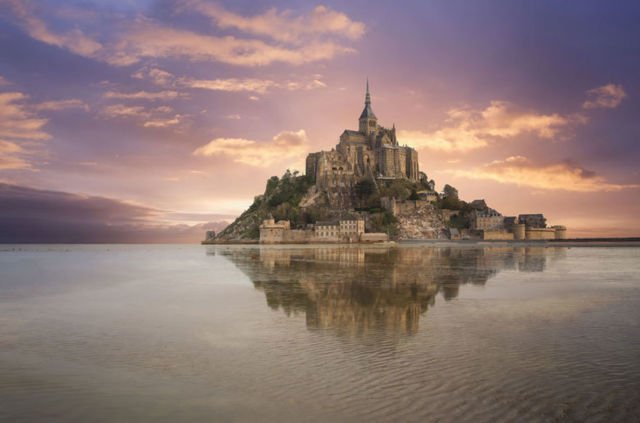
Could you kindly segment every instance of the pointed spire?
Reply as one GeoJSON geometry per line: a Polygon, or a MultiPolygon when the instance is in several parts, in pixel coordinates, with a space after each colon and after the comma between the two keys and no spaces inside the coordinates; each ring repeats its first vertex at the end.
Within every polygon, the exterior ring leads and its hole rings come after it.
{"type": "Polygon", "coordinates": [[[371,103],[370,93],[369,88],[369,83],[368,78],[367,76],[366,83],[366,92],[365,101],[365,105],[370,105],[371,103]]]}
{"type": "Polygon", "coordinates": [[[365,107],[360,117],[360,119],[367,119],[371,118],[373,119],[377,119],[371,108],[371,100],[369,88],[369,83],[368,78],[367,76],[366,85],[365,107]]]}

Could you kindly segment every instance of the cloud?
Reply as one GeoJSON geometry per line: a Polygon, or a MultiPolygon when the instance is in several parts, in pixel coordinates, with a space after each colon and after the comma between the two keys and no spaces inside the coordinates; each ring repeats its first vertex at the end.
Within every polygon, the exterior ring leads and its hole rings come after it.
{"type": "Polygon", "coordinates": [[[190,88],[206,89],[209,90],[220,91],[237,92],[244,91],[260,93],[265,93],[268,88],[278,86],[275,82],[270,80],[254,79],[238,79],[234,78],[228,79],[202,80],[198,80],[183,78],[180,83],[190,88]]]}
{"type": "Polygon", "coordinates": [[[259,39],[243,39],[232,36],[220,37],[200,34],[190,31],[171,28],[146,20],[138,20],[129,32],[124,33],[104,59],[112,65],[127,66],[138,62],[144,58],[182,58],[192,61],[215,61],[233,65],[254,67],[267,65],[277,62],[295,65],[330,59],[339,54],[352,53],[354,50],[331,41],[312,41],[302,46],[290,47],[269,44],[259,39]]]}
{"type": "Polygon", "coordinates": [[[582,107],[586,109],[611,108],[615,108],[619,106],[622,101],[627,95],[621,85],[619,85],[610,83],[587,91],[587,100],[583,103],[582,107]]]}
{"type": "Polygon", "coordinates": [[[512,138],[525,134],[532,134],[544,139],[554,139],[561,130],[571,124],[584,123],[586,118],[578,115],[572,116],[564,116],[557,114],[543,114],[520,110],[510,103],[503,101],[492,101],[485,109],[477,110],[466,108],[455,108],[448,111],[447,115],[446,126],[437,130],[430,132],[411,130],[400,130],[397,135],[401,140],[417,148],[424,148],[447,152],[465,152],[485,147],[497,139],[505,139],[512,138]]]}
{"type": "Polygon", "coordinates": [[[187,96],[183,93],[180,93],[176,91],[164,91],[154,92],[140,91],[129,93],[117,92],[113,91],[109,91],[103,94],[103,98],[114,99],[139,100],[170,100],[187,96]]]}
{"type": "Polygon", "coordinates": [[[293,16],[291,11],[279,11],[273,7],[262,14],[247,17],[228,11],[218,4],[197,0],[185,0],[182,9],[195,10],[210,18],[214,24],[223,29],[229,28],[252,34],[266,36],[280,42],[299,43],[306,38],[329,35],[342,37],[353,40],[360,39],[365,32],[365,25],[361,22],[354,21],[345,14],[331,9],[322,5],[317,6],[306,16],[293,16]]]}
{"type": "Polygon", "coordinates": [[[286,89],[291,91],[296,90],[309,90],[319,88],[326,88],[327,84],[322,81],[318,79],[314,79],[309,82],[305,83],[297,82],[290,81],[285,84],[286,89]]]}
{"type": "Polygon", "coordinates": [[[47,44],[66,49],[81,56],[90,57],[95,57],[103,48],[100,43],[85,35],[81,30],[76,28],[64,33],[57,33],[49,29],[45,21],[35,16],[29,1],[19,0],[7,0],[7,2],[14,12],[17,18],[19,23],[32,38],[47,44]]]}
{"type": "Polygon", "coordinates": [[[123,117],[139,117],[148,118],[151,116],[151,112],[150,112],[142,106],[129,106],[122,104],[116,104],[107,106],[102,109],[101,114],[106,117],[112,118],[123,117]]]}
{"type": "MultiPolygon", "coordinates": [[[[227,78],[205,79],[198,79],[186,77],[177,77],[172,73],[156,68],[145,68],[138,69],[132,76],[133,78],[149,80],[156,85],[167,87],[176,87],[217,91],[234,92],[253,92],[263,94],[272,88],[285,89],[290,91],[299,90],[309,90],[328,87],[321,79],[322,75],[316,74],[305,80],[304,79],[279,82],[270,79],[248,78],[227,78]]],[[[132,98],[131,96],[127,97],[121,95],[116,98],[132,98]]],[[[109,95],[113,98],[115,93],[111,92],[109,95]]]]}
{"type": "MultiPolygon", "coordinates": [[[[269,79],[251,78],[227,78],[205,79],[198,79],[186,77],[177,77],[172,73],[156,68],[143,68],[133,73],[132,77],[138,79],[146,79],[157,85],[167,87],[167,86],[195,89],[202,89],[215,91],[234,92],[251,92],[263,94],[272,89],[285,89],[290,91],[299,90],[310,90],[320,88],[324,88],[328,85],[321,80],[322,75],[316,74],[307,79],[291,80],[280,82],[269,79]]],[[[121,95],[116,98],[133,98],[133,96],[126,97],[121,95]]],[[[109,92],[109,96],[116,97],[113,92],[109,92]]]]}
{"type": "Polygon", "coordinates": [[[0,156],[0,170],[19,170],[32,169],[32,165],[29,162],[22,158],[8,155],[4,156],[0,156]]]}
{"type": "Polygon", "coordinates": [[[238,92],[252,92],[262,94],[273,88],[284,89],[291,91],[300,90],[310,90],[318,88],[323,88],[327,86],[324,82],[316,78],[309,81],[292,81],[278,82],[267,79],[257,79],[253,78],[239,79],[235,78],[207,80],[201,80],[185,78],[179,80],[180,85],[190,88],[211,90],[215,91],[238,92]]]}
{"type": "Polygon", "coordinates": [[[17,144],[12,142],[0,140],[0,154],[6,154],[22,152],[24,150],[17,144]]]}
{"type": "Polygon", "coordinates": [[[166,86],[171,84],[175,81],[175,76],[171,73],[167,71],[157,68],[144,68],[137,71],[131,76],[137,79],[147,79],[151,81],[155,84],[161,86],[166,86]]]}
{"type": "Polygon", "coordinates": [[[482,134],[501,138],[512,137],[528,132],[536,134],[541,138],[551,139],[556,136],[560,128],[566,126],[569,122],[569,118],[554,114],[548,115],[515,111],[512,105],[507,102],[501,101],[492,101],[488,107],[481,112],[481,118],[479,128],[482,134]]]}
{"type": "Polygon", "coordinates": [[[273,137],[271,141],[263,142],[239,138],[217,138],[202,146],[196,149],[193,154],[197,156],[217,156],[222,155],[227,157],[236,162],[246,164],[252,166],[265,167],[277,162],[299,157],[306,153],[308,148],[308,139],[305,130],[297,131],[283,131],[273,137]]]}
{"type": "Polygon", "coordinates": [[[25,152],[21,146],[13,142],[0,140],[0,170],[31,169],[31,164],[19,155],[25,152]]]}
{"type": "Polygon", "coordinates": [[[430,133],[412,130],[402,130],[398,131],[398,138],[403,142],[417,149],[424,148],[446,152],[464,152],[488,146],[488,141],[482,139],[476,132],[462,126],[456,127],[446,127],[430,133]]]}
{"type": "Polygon", "coordinates": [[[0,139],[9,139],[13,140],[17,139],[28,140],[42,140],[49,139],[50,135],[43,130],[44,125],[49,121],[43,118],[38,117],[31,112],[25,102],[28,97],[24,94],[19,92],[2,92],[0,95],[0,139]]]}
{"type": "Polygon", "coordinates": [[[9,81],[1,75],[0,76],[0,86],[7,85],[9,85],[9,81]]]}
{"type": "Polygon", "coordinates": [[[46,101],[41,103],[35,104],[32,108],[39,111],[57,111],[72,108],[80,108],[86,111],[89,111],[89,106],[83,101],[79,99],[68,99],[64,100],[46,101]]]}
{"type": "Polygon", "coordinates": [[[484,179],[493,180],[500,183],[512,184],[546,190],[560,190],[578,192],[599,192],[620,191],[624,189],[639,188],[638,184],[617,184],[609,182],[604,178],[569,161],[549,164],[535,164],[525,157],[521,156],[513,156],[503,160],[495,161],[475,169],[467,170],[454,170],[449,172],[456,175],[472,179],[484,179]]]}
{"type": "Polygon", "coordinates": [[[155,119],[147,121],[143,123],[143,127],[148,128],[163,128],[172,126],[176,126],[182,122],[182,118],[179,114],[169,118],[159,119],[155,119]]]}
{"type": "Polygon", "coordinates": [[[228,224],[228,219],[223,216],[202,215],[202,219],[219,217],[217,221],[189,225],[169,223],[173,221],[198,221],[196,216],[186,216],[182,213],[171,212],[109,198],[38,189],[0,183],[0,243],[129,243],[133,242],[172,243],[197,242],[203,239],[205,231],[210,229],[219,230],[228,224]]]}
{"type": "Polygon", "coordinates": [[[32,164],[27,160],[37,153],[33,150],[42,142],[52,137],[43,128],[49,120],[39,117],[35,112],[43,103],[34,106],[27,103],[28,96],[20,92],[0,92],[0,170],[10,170],[33,169],[32,164]]]}
{"type": "MultiPolygon", "coordinates": [[[[116,37],[102,43],[86,35],[78,28],[65,32],[57,32],[50,29],[44,19],[38,17],[30,2],[18,0],[7,0],[22,28],[34,39],[64,49],[81,56],[106,62],[115,66],[129,66],[147,58],[180,58],[192,61],[214,61],[240,66],[262,66],[277,62],[295,65],[330,59],[340,54],[353,53],[353,49],[330,39],[325,39],[323,35],[331,34],[352,39],[358,38],[364,30],[363,24],[352,21],[345,15],[319,5],[308,18],[292,18],[288,12],[272,12],[277,20],[270,20],[264,30],[258,30],[255,24],[237,24],[246,29],[240,31],[253,35],[269,35],[299,41],[300,36],[305,35],[304,42],[286,45],[281,42],[273,44],[257,38],[241,38],[234,36],[217,36],[201,34],[188,30],[170,27],[142,16],[125,22],[120,16],[122,30],[118,31],[116,37]],[[282,25],[282,36],[277,36],[278,25],[282,25]]],[[[228,17],[223,19],[225,28],[235,27],[228,17]]],[[[161,83],[163,76],[155,71],[155,78],[161,83]]]]}
{"type": "Polygon", "coordinates": [[[142,106],[133,106],[122,104],[115,104],[104,107],[100,113],[103,117],[111,119],[130,119],[134,120],[141,126],[147,128],[160,128],[175,127],[183,123],[187,115],[175,114],[173,108],[166,106],[161,106],[153,108],[149,108],[142,106]]]}

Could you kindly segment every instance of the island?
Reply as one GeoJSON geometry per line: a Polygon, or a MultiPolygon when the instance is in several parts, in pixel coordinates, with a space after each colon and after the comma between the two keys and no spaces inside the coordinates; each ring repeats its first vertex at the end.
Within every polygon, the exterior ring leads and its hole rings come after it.
{"type": "Polygon", "coordinates": [[[399,144],[394,123],[391,128],[381,126],[372,108],[369,83],[367,79],[364,108],[358,120],[358,130],[343,130],[338,143],[332,150],[311,153],[306,157],[305,175],[287,170],[282,177],[273,176],[267,182],[264,194],[255,197],[252,205],[233,222],[219,233],[208,231],[203,244],[234,243],[290,244],[321,243],[369,243],[416,240],[483,240],[490,241],[559,240],[566,239],[567,228],[561,225],[548,226],[543,213],[528,213],[515,216],[504,216],[481,199],[466,202],[459,198],[458,190],[446,183],[441,193],[435,190],[435,184],[419,166],[418,153],[413,147],[399,144]]]}

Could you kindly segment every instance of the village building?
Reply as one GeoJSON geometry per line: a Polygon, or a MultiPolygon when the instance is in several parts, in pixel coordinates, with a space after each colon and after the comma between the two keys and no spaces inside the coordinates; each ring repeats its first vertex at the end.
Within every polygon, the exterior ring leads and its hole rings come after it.
{"type": "Polygon", "coordinates": [[[520,214],[518,217],[518,223],[523,224],[528,228],[546,228],[546,219],[543,214],[520,214]]]}
{"type": "Polygon", "coordinates": [[[267,244],[298,243],[342,243],[381,242],[388,241],[388,235],[384,233],[365,233],[365,221],[362,219],[348,219],[332,221],[319,221],[314,225],[313,229],[303,229],[295,230],[290,228],[290,222],[286,220],[277,222],[273,219],[266,219],[260,226],[260,244],[267,244]]]}
{"type": "Polygon", "coordinates": [[[365,222],[361,219],[355,219],[351,220],[327,221],[317,221],[314,228],[315,237],[319,240],[337,240],[349,242],[359,242],[361,235],[365,233],[365,222]]]}
{"type": "Polygon", "coordinates": [[[438,195],[435,191],[421,190],[416,193],[419,199],[425,201],[430,202],[434,202],[438,200],[438,195]]]}
{"type": "Polygon", "coordinates": [[[482,211],[475,210],[472,212],[471,225],[471,229],[476,230],[504,230],[504,218],[501,214],[497,212],[492,210],[488,210],[482,211]]]}

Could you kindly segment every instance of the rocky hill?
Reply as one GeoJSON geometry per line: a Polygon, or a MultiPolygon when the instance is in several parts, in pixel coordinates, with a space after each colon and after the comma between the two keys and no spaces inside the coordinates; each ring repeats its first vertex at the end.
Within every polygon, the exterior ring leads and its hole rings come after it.
{"type": "Polygon", "coordinates": [[[364,179],[352,186],[335,187],[331,189],[323,189],[314,184],[307,176],[287,171],[281,178],[271,177],[267,182],[264,194],[255,197],[253,204],[232,223],[216,236],[218,242],[251,242],[259,239],[259,227],[263,220],[272,217],[277,220],[290,220],[292,228],[302,228],[321,220],[361,217],[365,219],[367,232],[385,232],[395,239],[405,240],[414,239],[437,239],[446,237],[447,226],[437,205],[427,201],[419,201],[418,193],[433,188],[433,181],[414,182],[402,179],[376,182],[370,179],[364,179]],[[382,198],[395,198],[399,203],[406,202],[414,205],[410,207],[399,207],[396,214],[382,207],[382,198]]]}

